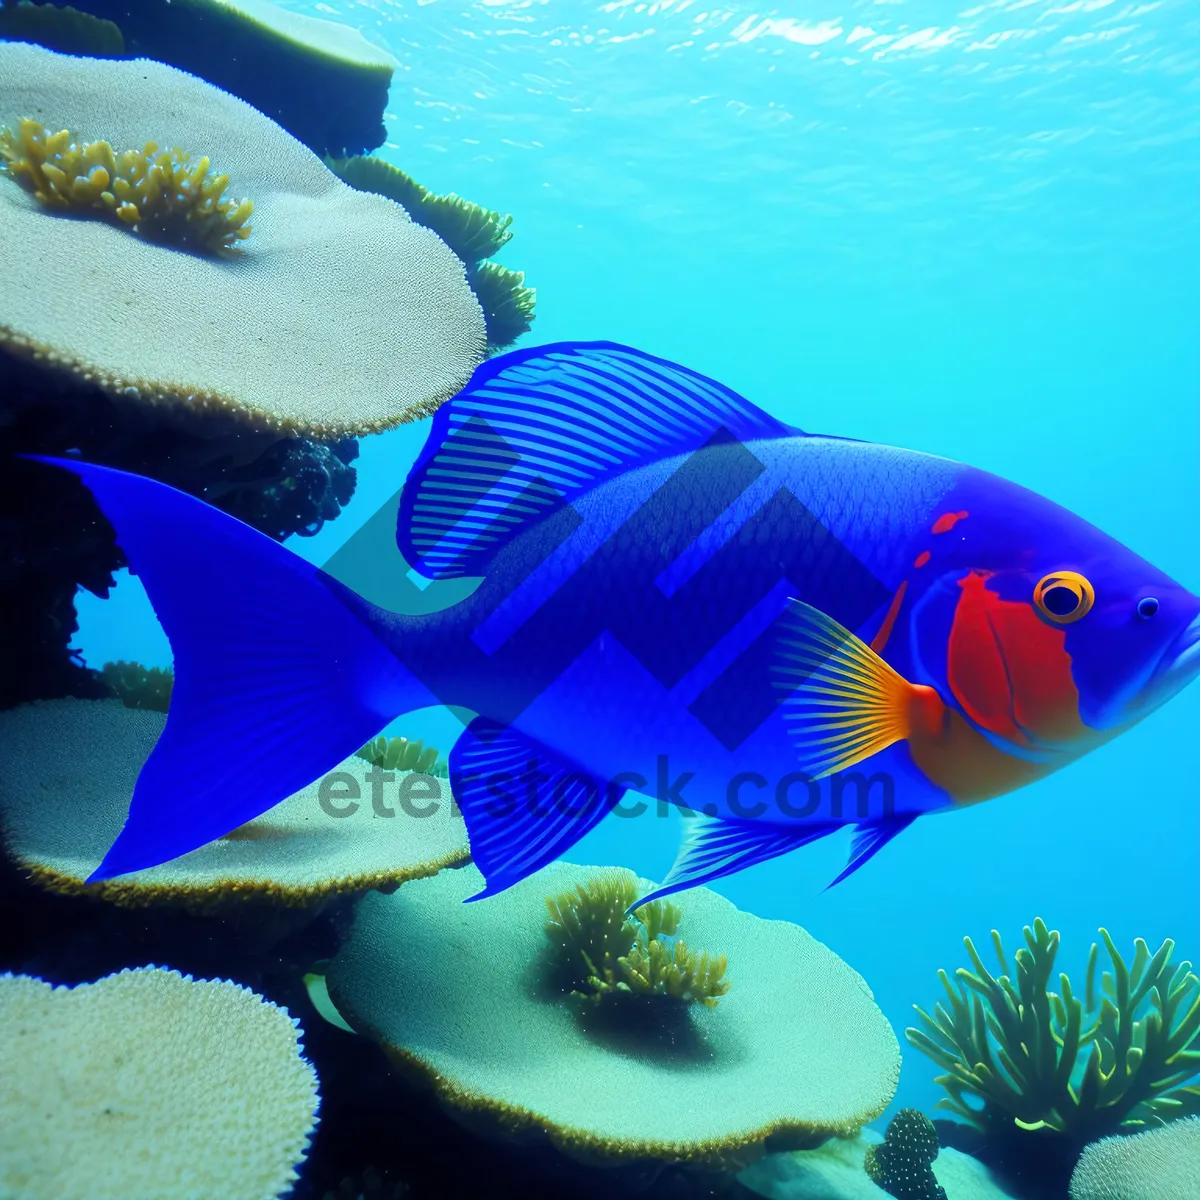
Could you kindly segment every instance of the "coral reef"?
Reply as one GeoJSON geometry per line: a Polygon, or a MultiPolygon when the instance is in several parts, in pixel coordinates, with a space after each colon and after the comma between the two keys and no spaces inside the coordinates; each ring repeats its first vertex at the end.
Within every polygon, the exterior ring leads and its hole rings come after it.
{"type": "Polygon", "coordinates": [[[205,499],[276,539],[318,532],[324,522],[337,516],[354,491],[356,441],[328,445],[299,438],[274,439],[269,435],[204,439],[160,424],[147,427],[119,412],[98,389],[60,388],[33,367],[0,353],[0,454],[7,466],[0,480],[0,623],[14,635],[0,640],[0,710],[29,699],[69,695],[98,697],[109,694],[99,675],[76,662],[68,647],[75,630],[74,599],[77,586],[104,597],[113,583],[113,574],[124,562],[109,524],[100,514],[88,490],[64,472],[9,457],[17,453],[62,453],[65,447],[77,448],[83,457],[151,475],[205,499]]]}
{"type": "Polygon", "coordinates": [[[162,713],[168,712],[174,681],[173,668],[147,668],[136,662],[118,661],[105,663],[101,669],[100,676],[111,695],[120,700],[127,708],[147,710],[162,713]]]}
{"type": "Polygon", "coordinates": [[[327,164],[333,172],[352,187],[384,196],[400,204],[413,220],[437,233],[464,263],[471,266],[494,255],[512,238],[512,216],[484,208],[454,194],[440,195],[431,192],[397,167],[377,157],[362,156],[346,159],[328,159],[327,164]]]}
{"type": "Polygon", "coordinates": [[[745,1165],[772,1145],[800,1145],[830,1134],[848,1135],[886,1108],[898,1079],[899,1055],[894,1035],[862,980],[839,958],[795,925],[753,917],[706,888],[688,893],[687,925],[705,944],[737,946],[737,984],[715,1009],[690,1005],[686,1027],[656,1044],[628,1036],[627,1026],[583,1019],[610,1006],[566,1004],[545,982],[545,894],[610,877],[610,872],[558,862],[482,904],[462,904],[483,887],[482,875],[470,866],[406,884],[389,896],[368,893],[356,906],[353,930],[325,971],[330,999],[351,1027],[383,1044],[391,1059],[416,1083],[433,1088],[441,1102],[464,1121],[510,1138],[535,1134],[584,1161],[655,1160],[726,1167],[745,1165]]]}
{"type": "Polygon", "coordinates": [[[1086,1148],[1071,1178],[1069,1200],[1194,1200],[1200,1190],[1200,1117],[1190,1117],[1134,1135],[1106,1138],[1086,1148]]]}
{"type": "Polygon", "coordinates": [[[524,285],[525,273],[488,261],[468,272],[467,279],[484,312],[489,350],[493,352],[506,348],[531,329],[536,297],[535,289],[524,285]]]}
{"type": "Polygon", "coordinates": [[[80,11],[74,7],[37,3],[22,0],[18,3],[0,4],[0,39],[32,42],[61,53],[106,57],[121,57],[125,52],[124,39],[118,26],[112,22],[80,11]]]}
{"type": "Polygon", "coordinates": [[[1031,1131],[1047,1130],[1092,1140],[1109,1133],[1200,1110],[1200,1086],[1186,1086],[1200,1071],[1200,1050],[1194,1049],[1200,1029],[1200,981],[1186,962],[1171,966],[1174,943],[1168,939],[1153,955],[1142,938],[1136,941],[1133,964],[1127,965],[1105,930],[1099,930],[1113,968],[1103,974],[1099,1011],[1094,982],[1098,946],[1092,945],[1084,998],[1077,997],[1066,975],[1059,975],[1061,995],[1050,990],[1060,937],[1039,919],[1023,931],[1026,945],[1015,953],[1015,978],[1010,978],[1000,934],[991,933],[1002,975],[993,978],[969,937],[964,941],[973,969],[958,968],[954,985],[944,971],[939,974],[949,1001],[937,1004],[933,1017],[917,1007],[924,1028],[906,1030],[908,1040],[949,1073],[938,1078],[948,1094],[939,1104],[985,1132],[997,1125],[1031,1131]],[[1084,1013],[1096,1015],[1085,1024],[1084,1013]]]}
{"type": "MultiPolygon", "coordinates": [[[[767,1155],[740,1173],[738,1180],[747,1190],[772,1200],[885,1200],[889,1194],[866,1174],[867,1158],[882,1149],[880,1136],[873,1129],[864,1129],[856,1138],[832,1139],[815,1148],[767,1155]]],[[[952,1149],[945,1149],[939,1154],[932,1171],[949,1200],[1010,1200],[1014,1193],[1005,1189],[977,1159],[952,1149]]]]}
{"type": "MultiPolygon", "coordinates": [[[[7,265],[0,297],[0,455],[77,453],[89,460],[146,474],[202,497],[276,538],[315,531],[339,512],[354,490],[355,436],[426,414],[461,386],[487,351],[484,320],[457,259],[432,233],[415,226],[387,202],[346,187],[272,121],[201,81],[159,64],[64,57],[23,43],[0,43],[0,122],[30,114],[77,131],[102,130],[114,145],[174,144],[210,146],[235,184],[255,197],[254,234],[234,264],[224,255],[184,254],[116,228],[116,220],[61,220],[16,181],[0,177],[0,251],[7,265]]],[[[107,523],[78,481],[33,463],[15,462],[0,481],[0,619],[13,635],[0,645],[0,708],[37,696],[104,694],[103,684],[69,654],[76,585],[105,596],[122,559],[107,523]]]]}
{"type": "Polygon", "coordinates": [[[269,118],[207,84],[161,64],[67,57],[19,43],[0,43],[0,113],[53,113],[55,127],[103,131],[114,145],[140,145],[151,137],[166,145],[203,145],[218,157],[238,192],[255,196],[255,233],[235,265],[220,256],[181,254],[114,230],[108,222],[56,220],[20,186],[0,186],[0,252],[7,263],[8,285],[0,293],[0,346],[11,355],[105,391],[122,410],[210,436],[226,436],[232,428],[331,439],[381,430],[431,412],[467,380],[487,348],[483,317],[458,260],[435,235],[406,219],[392,204],[346,186],[269,118]]]}
{"type": "Polygon", "coordinates": [[[438,761],[439,751],[433,747],[425,747],[422,740],[412,742],[402,737],[388,738],[380,735],[369,742],[357,752],[357,756],[387,771],[400,771],[431,775],[444,778],[447,774],[446,763],[438,761]]]}
{"type": "Polygon", "coordinates": [[[371,156],[327,161],[331,169],[353,188],[383,196],[400,204],[415,222],[437,233],[466,265],[466,277],[483,310],[490,353],[507,348],[532,327],[536,298],[536,290],[524,284],[525,274],[486,260],[496,253],[512,238],[512,217],[472,203],[454,194],[436,196],[398,168],[378,158],[371,156]]]}
{"type": "Polygon", "coordinates": [[[897,1200],[947,1200],[946,1193],[934,1173],[933,1164],[939,1153],[938,1136],[932,1122],[916,1109],[906,1108],[899,1111],[890,1122],[883,1143],[868,1147],[864,1157],[864,1170],[871,1179],[897,1200]]]}
{"type": "Polygon", "coordinates": [[[1174,943],[1167,939],[1154,954],[1142,939],[1136,939],[1132,964],[1126,964],[1106,930],[1099,930],[1111,966],[1096,987],[1098,945],[1092,945],[1082,997],[1061,973],[1058,992],[1051,990],[1060,937],[1039,919],[1024,930],[1025,945],[1016,952],[1012,974],[999,933],[991,935],[1001,974],[992,976],[969,937],[964,942],[973,967],[957,969],[955,980],[939,972],[947,998],[929,1014],[917,1007],[922,1027],[906,1030],[907,1040],[947,1072],[937,1078],[947,1094],[938,1104],[983,1135],[979,1154],[1001,1171],[1016,1171],[1035,1160],[1047,1196],[1062,1188],[1085,1144],[1102,1137],[1200,1111],[1200,1087],[1193,1082],[1200,1071],[1200,981],[1187,963],[1171,964],[1174,943]]]}
{"type": "Polygon", "coordinates": [[[367,1167],[357,1174],[343,1178],[335,1190],[327,1191],[322,1200],[404,1200],[410,1193],[410,1188],[406,1181],[390,1179],[387,1174],[372,1167],[367,1167]]]}
{"type": "Polygon", "coordinates": [[[636,877],[630,872],[618,871],[578,884],[572,889],[545,899],[549,917],[544,929],[554,948],[552,972],[564,989],[595,1002],[636,997],[655,997],[713,1008],[731,985],[724,978],[726,956],[697,955],[676,937],[682,913],[670,901],[655,901],[634,911],[631,918],[626,913],[638,894],[636,877]]]}
{"type": "Polygon", "coordinates": [[[349,25],[286,10],[267,0],[138,0],[74,0],[77,8],[119,24],[129,53],[156,59],[204,79],[272,116],[285,130],[319,154],[345,155],[362,153],[381,144],[385,136],[383,117],[396,60],[349,25]]]}
{"type": "Polygon", "coordinates": [[[128,708],[116,700],[63,699],[27,705],[0,714],[0,739],[6,750],[0,765],[0,828],[9,857],[40,886],[63,894],[95,896],[128,908],[165,904],[205,911],[260,898],[290,908],[309,907],[331,896],[395,886],[468,861],[466,830],[443,785],[414,775],[376,790],[357,755],[232,833],[170,862],[99,883],[84,883],[122,827],[139,770],[162,732],[165,716],[146,707],[128,708]]]}
{"type": "Polygon", "coordinates": [[[41,123],[24,117],[15,130],[0,127],[0,153],[7,174],[28,188],[45,208],[74,214],[94,213],[112,218],[146,238],[179,248],[206,253],[225,252],[250,236],[253,201],[221,197],[230,180],[227,175],[209,175],[210,161],[206,156],[193,163],[188,152],[179,149],[163,150],[150,141],[141,148],[115,152],[107,141],[79,142],[66,129],[49,134],[41,123]]]}
{"type": "Polygon", "coordinates": [[[0,1194],[31,1200],[126,1200],[132,1196],[180,1197],[229,1196],[278,1197],[290,1193],[316,1121],[318,1102],[316,1073],[301,1052],[299,1027],[286,1010],[232,982],[197,980],[153,967],[126,971],[71,989],[23,975],[0,975],[0,1108],[0,1194]]]}

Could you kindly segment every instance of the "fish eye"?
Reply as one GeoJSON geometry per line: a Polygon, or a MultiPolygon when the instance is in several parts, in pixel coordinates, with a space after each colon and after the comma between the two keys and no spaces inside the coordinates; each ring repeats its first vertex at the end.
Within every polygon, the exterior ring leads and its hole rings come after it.
{"type": "Polygon", "coordinates": [[[1094,590],[1089,580],[1078,572],[1068,571],[1058,571],[1044,576],[1035,587],[1033,599],[1036,607],[1046,618],[1057,624],[1068,624],[1080,619],[1090,611],[1094,603],[1094,590]]]}
{"type": "Polygon", "coordinates": [[[1160,604],[1158,598],[1149,596],[1141,598],[1137,605],[1137,615],[1144,620],[1148,620],[1155,616],[1159,610],[1160,604]]]}

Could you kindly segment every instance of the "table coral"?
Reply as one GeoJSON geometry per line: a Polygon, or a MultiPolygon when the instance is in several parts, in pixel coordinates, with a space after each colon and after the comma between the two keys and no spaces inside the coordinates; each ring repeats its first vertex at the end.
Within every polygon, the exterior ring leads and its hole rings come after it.
{"type": "Polygon", "coordinates": [[[462,904],[484,885],[473,866],[404,884],[392,895],[367,894],[356,907],[353,929],[326,971],[329,994],[338,1011],[357,1031],[381,1043],[407,1076],[434,1089],[441,1103],[463,1120],[513,1138],[536,1133],[586,1161],[653,1159],[728,1167],[744,1166],[772,1146],[805,1145],[827,1134],[848,1135],[884,1110],[894,1091],[900,1066],[895,1037],[862,979],[832,952],[795,925],[755,918],[706,888],[687,894],[686,925],[704,944],[736,946],[736,986],[712,1009],[696,1004],[683,1009],[686,1034],[655,1042],[627,1038],[624,1022],[596,1023],[607,1005],[571,1005],[544,980],[546,886],[565,892],[612,875],[608,870],[555,862],[531,879],[478,903],[462,904]]]}
{"type": "Polygon", "coordinates": [[[353,155],[379,146],[385,138],[384,111],[397,60],[346,22],[294,11],[263,0],[76,0],[76,7],[119,24],[130,53],[168,63],[213,84],[267,113],[294,137],[320,154],[353,155]]]}
{"type": "Polygon", "coordinates": [[[1086,1148],[1071,1178],[1070,1200],[1194,1200],[1200,1193],[1200,1117],[1191,1117],[1131,1136],[1106,1138],[1086,1148]]]}
{"type": "MultiPolygon", "coordinates": [[[[332,439],[378,431],[428,414],[464,384],[487,349],[483,315],[464,277],[463,264],[434,234],[410,221],[392,202],[350,188],[268,117],[202,81],[157,62],[76,58],[17,43],[0,45],[0,117],[11,122],[28,113],[51,114],[55,128],[102,131],[113,146],[204,146],[218,159],[239,193],[254,197],[254,238],[239,256],[180,254],[116,230],[106,221],[59,220],[17,184],[0,178],[0,245],[10,286],[0,289],[0,347],[11,355],[104,391],[122,411],[212,436],[251,431],[332,439]]],[[[89,166],[84,193],[103,193],[96,170],[112,172],[100,161],[89,166]]]]}
{"type": "Polygon", "coordinates": [[[189,250],[211,253],[229,250],[250,236],[253,201],[222,198],[230,177],[209,174],[210,160],[204,156],[194,163],[182,149],[162,150],[152,141],[137,149],[115,152],[107,141],[81,142],[66,129],[50,134],[40,122],[24,117],[15,129],[0,128],[0,152],[8,174],[25,185],[46,208],[75,214],[90,212],[112,217],[146,238],[189,250]]]}
{"type": "Polygon", "coordinates": [[[124,38],[118,26],[111,21],[81,12],[74,7],[21,1],[17,3],[0,4],[0,38],[32,42],[62,53],[107,57],[121,57],[125,52],[124,38]]]}
{"type": "Polygon", "coordinates": [[[392,781],[376,792],[363,759],[351,756],[329,773],[226,836],[167,863],[100,883],[84,883],[122,827],[138,773],[165,726],[164,714],[145,708],[126,708],[120,701],[63,699],[27,705],[0,714],[0,830],[7,855],[40,886],[59,893],[94,897],[125,907],[167,905],[208,912],[258,898],[279,907],[306,908],[334,895],[388,888],[468,861],[466,830],[444,783],[426,778],[404,790],[404,779],[392,781]]]}
{"type": "MultiPolygon", "coordinates": [[[[57,129],[102,133],[113,146],[204,146],[255,207],[253,236],[238,254],[185,253],[128,232],[118,219],[64,219],[35,198],[31,183],[0,176],[0,255],[7,265],[0,293],[0,458],[11,465],[0,482],[0,622],[13,636],[0,640],[0,708],[35,697],[103,694],[103,684],[69,652],[76,586],[105,596],[124,560],[93,500],[63,474],[14,455],[78,453],[87,460],[151,476],[209,501],[277,539],[315,532],[342,509],[354,490],[355,437],[428,414],[466,381],[487,350],[484,318],[459,261],[434,234],[413,224],[393,204],[347,187],[274,122],[235,98],[161,63],[75,58],[16,42],[0,44],[0,126],[29,114],[57,129]]],[[[93,201],[102,193],[97,162],[76,178],[93,201]]]]}
{"type": "Polygon", "coordinates": [[[510,345],[531,328],[536,300],[536,290],[525,285],[525,274],[488,260],[467,273],[468,282],[479,300],[484,313],[489,349],[494,352],[510,345]]]}
{"type": "Polygon", "coordinates": [[[400,204],[414,221],[435,232],[467,266],[467,279],[483,310],[490,353],[508,347],[531,328],[536,302],[536,290],[526,285],[524,273],[487,260],[512,239],[512,217],[470,202],[455,194],[439,195],[432,193],[399,168],[372,155],[345,159],[327,159],[327,165],[350,186],[386,197],[400,204]]]}
{"type": "Polygon", "coordinates": [[[172,971],[147,966],[68,989],[24,975],[0,975],[0,1194],[11,1200],[127,1200],[132,1197],[187,1200],[198,1196],[267,1199],[290,1194],[316,1122],[319,1099],[315,1072],[301,1052],[301,1031],[287,1011],[241,985],[221,980],[196,980],[172,971]]]}
{"type": "Polygon", "coordinates": [[[512,237],[512,216],[494,211],[466,200],[454,193],[440,195],[432,192],[399,168],[376,156],[360,156],[346,159],[327,159],[327,165],[340,178],[354,188],[382,195],[400,204],[412,219],[437,233],[466,264],[472,265],[497,253],[512,237]]]}

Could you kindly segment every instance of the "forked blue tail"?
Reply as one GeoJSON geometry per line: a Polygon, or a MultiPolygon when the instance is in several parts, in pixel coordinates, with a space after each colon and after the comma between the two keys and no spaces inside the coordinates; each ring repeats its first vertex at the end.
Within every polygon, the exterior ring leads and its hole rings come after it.
{"type": "Polygon", "coordinates": [[[176,680],[166,727],[137,781],[126,824],[90,880],[100,880],[162,863],[228,833],[316,779],[362,745],[398,714],[433,702],[427,691],[334,592],[331,577],[259,532],[195,498],[151,479],[77,461],[39,458],[80,476],[113,526],[132,572],[140,577],[174,652],[176,680]]]}

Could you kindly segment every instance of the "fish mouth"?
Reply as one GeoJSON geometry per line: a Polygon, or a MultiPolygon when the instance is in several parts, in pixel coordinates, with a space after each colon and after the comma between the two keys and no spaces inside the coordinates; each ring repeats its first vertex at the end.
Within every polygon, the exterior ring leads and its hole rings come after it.
{"type": "Polygon", "coordinates": [[[1200,674],[1200,614],[1191,622],[1166,649],[1143,694],[1147,696],[1155,706],[1169,699],[1200,674]]]}

